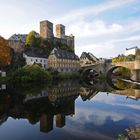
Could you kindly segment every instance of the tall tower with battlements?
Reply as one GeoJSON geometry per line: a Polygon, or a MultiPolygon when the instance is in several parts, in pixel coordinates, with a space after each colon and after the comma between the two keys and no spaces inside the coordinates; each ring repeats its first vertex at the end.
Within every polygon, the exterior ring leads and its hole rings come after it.
{"type": "Polygon", "coordinates": [[[43,21],[41,21],[40,24],[40,36],[43,38],[49,38],[47,39],[52,38],[54,37],[53,30],[53,23],[49,22],[51,21],[45,20],[43,21]]]}
{"type": "Polygon", "coordinates": [[[61,24],[57,24],[56,27],[56,37],[59,38],[63,38],[64,40],[65,36],[65,26],[61,24]]]}

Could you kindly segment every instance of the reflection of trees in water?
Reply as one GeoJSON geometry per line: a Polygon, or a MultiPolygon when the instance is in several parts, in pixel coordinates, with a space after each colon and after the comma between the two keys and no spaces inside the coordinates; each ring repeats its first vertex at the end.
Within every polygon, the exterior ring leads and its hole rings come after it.
{"type": "Polygon", "coordinates": [[[8,117],[19,118],[26,118],[32,124],[36,124],[34,123],[40,122],[40,130],[44,132],[48,132],[52,130],[53,128],[53,121],[55,117],[56,125],[58,127],[63,127],[65,124],[65,117],[69,115],[73,115],[75,112],[75,100],[78,96],[79,94],[78,90],[79,86],[78,82],[68,81],[70,82],[59,83],[45,86],[45,85],[38,86],[32,85],[25,85],[20,88],[20,87],[15,88],[15,86],[10,87],[0,95],[0,124],[4,123],[8,117]]]}
{"type": "Polygon", "coordinates": [[[114,82],[114,85],[119,88],[122,89],[130,89],[134,87],[135,86],[130,83],[126,82],[125,81],[116,79],[114,82]]]}
{"type": "Polygon", "coordinates": [[[132,94],[133,92],[134,91],[128,92],[130,91],[123,92],[125,90],[118,91],[118,93],[117,93],[115,89],[109,85],[107,81],[99,80],[95,80],[97,81],[81,81],[79,85],[79,81],[66,81],[60,82],[60,81],[47,85],[46,84],[42,85],[37,84],[39,85],[34,84],[30,85],[14,86],[15,85],[7,86],[7,90],[3,91],[3,92],[0,96],[0,124],[4,123],[7,119],[8,117],[19,118],[24,118],[28,120],[31,124],[35,124],[40,121],[40,130],[44,132],[48,132],[52,130],[53,128],[53,121],[55,117],[56,125],[58,127],[62,127],[65,125],[66,121],[66,116],[70,115],[71,116],[75,114],[75,101],[79,95],[80,95],[83,101],[90,100],[96,96],[100,91],[103,92],[113,92],[118,95],[120,91],[121,95],[127,95],[128,93],[129,92],[129,96],[127,97],[134,97],[137,95],[138,99],[140,96],[139,91],[135,90],[135,94],[132,94]]]}
{"type": "Polygon", "coordinates": [[[119,67],[113,71],[112,76],[118,76],[122,78],[130,79],[131,73],[129,69],[123,67],[119,67]]]}

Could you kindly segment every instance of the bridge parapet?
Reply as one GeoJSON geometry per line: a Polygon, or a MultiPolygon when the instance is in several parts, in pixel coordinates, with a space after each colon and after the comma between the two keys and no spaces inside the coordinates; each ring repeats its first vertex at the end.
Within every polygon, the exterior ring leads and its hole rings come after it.
{"type": "Polygon", "coordinates": [[[111,63],[113,64],[111,65],[118,66],[119,66],[127,68],[131,70],[134,70],[135,68],[135,61],[127,61],[129,62],[126,61],[124,62],[111,63]]]}

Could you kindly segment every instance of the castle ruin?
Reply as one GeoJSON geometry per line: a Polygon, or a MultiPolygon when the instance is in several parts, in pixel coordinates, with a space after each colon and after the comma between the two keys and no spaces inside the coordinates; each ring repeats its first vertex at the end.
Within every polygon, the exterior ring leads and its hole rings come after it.
{"type": "Polygon", "coordinates": [[[53,31],[53,23],[49,22],[51,21],[45,20],[43,21],[41,21],[40,24],[40,36],[45,39],[53,39],[55,41],[60,41],[60,42],[69,46],[73,48],[74,51],[74,36],[72,34],[69,36],[65,35],[65,26],[61,24],[57,24],[55,29],[56,31],[56,36],[54,36],[53,31]]]}
{"type": "Polygon", "coordinates": [[[45,21],[41,21],[40,24],[40,35],[41,37],[46,39],[46,38],[50,39],[48,38],[53,38],[54,37],[53,30],[53,23],[49,22],[51,21],[46,20],[45,21]]]}

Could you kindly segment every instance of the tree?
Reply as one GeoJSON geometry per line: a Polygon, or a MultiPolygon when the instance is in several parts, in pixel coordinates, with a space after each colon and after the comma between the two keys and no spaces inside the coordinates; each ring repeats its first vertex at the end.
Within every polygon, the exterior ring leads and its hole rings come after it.
{"type": "Polygon", "coordinates": [[[111,62],[115,63],[125,61],[126,57],[126,55],[125,57],[122,53],[122,55],[119,55],[111,60],[113,61],[111,62]]]}
{"type": "Polygon", "coordinates": [[[131,55],[126,56],[125,62],[126,61],[134,61],[135,59],[135,55],[129,54],[131,55]]]}
{"type": "Polygon", "coordinates": [[[10,48],[7,40],[6,40],[2,37],[0,37],[0,67],[6,66],[11,64],[12,58],[12,52],[11,48],[10,48]]]}
{"type": "Polygon", "coordinates": [[[31,31],[28,35],[26,39],[26,44],[25,42],[26,46],[36,47],[40,47],[41,43],[41,39],[40,35],[36,32],[35,31],[31,31]]]}

